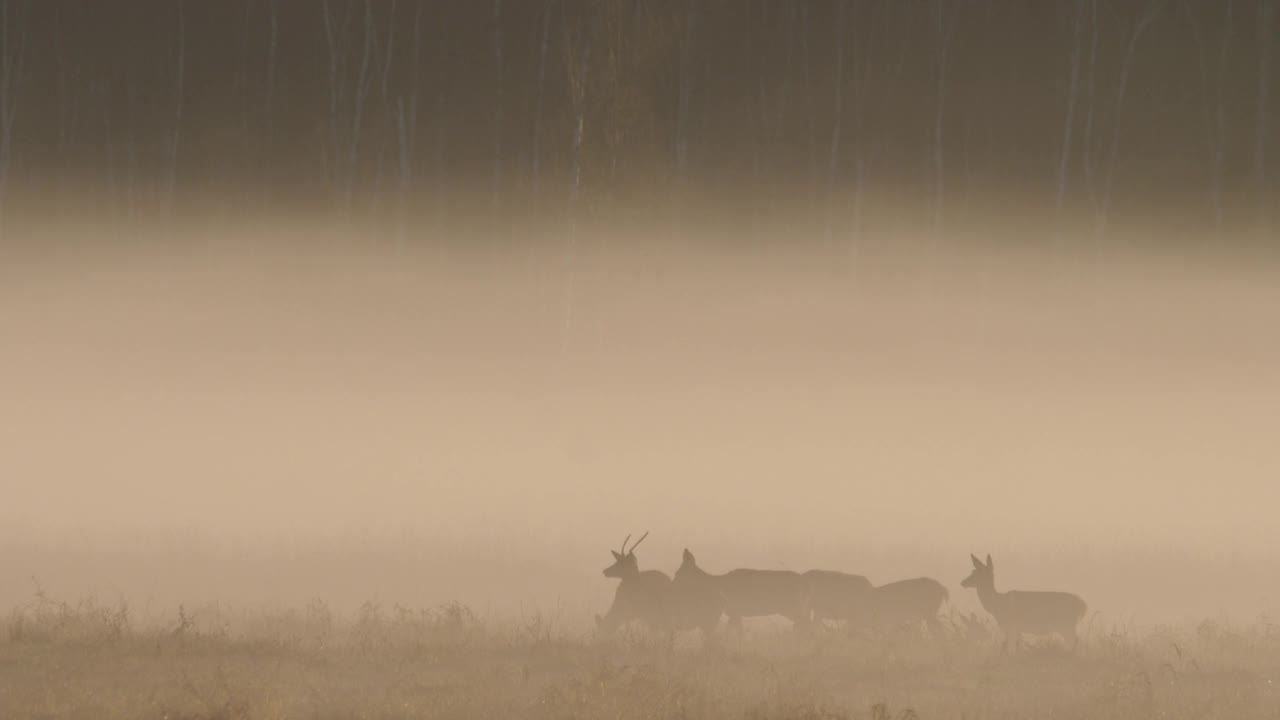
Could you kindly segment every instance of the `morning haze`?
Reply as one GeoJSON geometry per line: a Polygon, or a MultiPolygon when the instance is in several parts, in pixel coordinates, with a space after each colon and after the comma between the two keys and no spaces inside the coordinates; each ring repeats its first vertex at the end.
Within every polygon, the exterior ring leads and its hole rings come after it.
{"type": "Polygon", "coordinates": [[[862,2],[564,1],[457,3],[375,0],[96,3],[0,1],[0,620],[0,717],[143,717],[218,720],[300,717],[1190,717],[1266,717],[1280,707],[1280,547],[1274,512],[1280,505],[1280,286],[1274,2],[862,2]]]}
{"type": "MultiPolygon", "coordinates": [[[[712,545],[729,560],[800,569],[819,564],[869,571],[901,553],[932,571],[958,575],[970,546],[1026,557],[1028,574],[1054,577],[1034,559],[1045,553],[1071,565],[1082,584],[1126,566],[1130,550],[1172,573],[1180,555],[1270,552],[1278,352],[1270,332],[1280,301],[1267,273],[1241,263],[1190,254],[1115,258],[1104,268],[982,249],[954,254],[924,279],[901,258],[875,257],[856,271],[828,272],[799,250],[733,254],[656,244],[643,252],[601,249],[567,276],[554,251],[535,249],[522,261],[482,259],[470,253],[386,257],[335,237],[327,248],[307,253],[263,239],[255,250],[164,250],[42,261],[7,282],[0,317],[6,334],[7,528],[15,542],[31,531],[42,543],[77,536],[111,558],[110,544],[166,532],[177,563],[186,545],[231,540],[333,545],[347,535],[394,555],[403,541],[432,556],[432,543],[527,555],[569,577],[574,563],[587,562],[581,581],[556,592],[574,598],[600,590],[590,570],[621,533],[652,529],[653,564],[675,566],[682,544],[712,545]],[[564,300],[567,282],[578,283],[572,307],[564,300]]],[[[1099,588],[1133,610],[1158,571],[1143,567],[1141,575],[1099,588]]],[[[473,598],[466,585],[441,586],[425,577],[388,581],[404,591],[473,598]]],[[[1265,611],[1234,597],[1206,609],[1195,588],[1186,588],[1186,609],[1265,611]]],[[[632,239],[613,227],[600,247],[632,239]]],[[[1261,604],[1272,586],[1264,580],[1248,601],[1261,604]]],[[[1180,602],[1153,596],[1163,611],[1181,610],[1180,602]]],[[[17,601],[30,587],[6,590],[17,601]]]]}

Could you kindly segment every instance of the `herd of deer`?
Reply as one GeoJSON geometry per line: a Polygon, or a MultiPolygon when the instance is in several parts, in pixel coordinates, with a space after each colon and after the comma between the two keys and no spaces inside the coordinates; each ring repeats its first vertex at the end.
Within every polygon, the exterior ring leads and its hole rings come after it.
{"type": "MultiPolygon", "coordinates": [[[[604,576],[621,580],[608,614],[596,617],[598,628],[607,633],[636,620],[669,637],[679,630],[700,630],[707,641],[713,639],[723,616],[728,616],[730,628],[740,628],[743,617],[783,616],[800,629],[828,621],[883,628],[906,625],[926,625],[933,631],[940,630],[939,613],[949,594],[943,585],[932,578],[916,578],[875,586],[863,576],[824,570],[813,570],[802,573],[780,570],[736,569],[721,575],[710,574],[698,566],[694,556],[687,548],[673,579],[659,570],[640,570],[633,550],[646,538],[647,532],[628,550],[625,538],[620,552],[611,551],[616,562],[604,570],[604,576]]],[[[1078,595],[1062,592],[995,591],[994,567],[989,554],[984,562],[971,554],[973,570],[960,586],[976,589],[983,608],[995,619],[1007,642],[1017,644],[1023,634],[1044,635],[1059,634],[1074,649],[1078,640],[1076,628],[1086,611],[1086,604],[1078,595]]]]}

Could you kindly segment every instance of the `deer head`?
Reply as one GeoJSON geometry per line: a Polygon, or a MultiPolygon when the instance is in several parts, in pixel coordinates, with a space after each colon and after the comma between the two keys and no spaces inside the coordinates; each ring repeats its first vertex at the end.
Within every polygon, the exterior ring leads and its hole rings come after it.
{"type": "Polygon", "coordinates": [[[677,578],[699,573],[700,569],[697,565],[695,556],[686,548],[683,552],[682,562],[675,574],[677,578]]]}
{"type": "Polygon", "coordinates": [[[605,577],[625,579],[639,574],[638,565],[634,552],[635,548],[648,536],[647,532],[628,550],[627,545],[630,535],[625,538],[620,551],[611,551],[615,561],[603,571],[605,577]]]}
{"type": "Polygon", "coordinates": [[[961,582],[961,586],[966,588],[987,587],[994,587],[994,568],[991,557],[988,553],[985,564],[975,556],[971,554],[971,560],[973,565],[973,569],[969,576],[961,582]]]}

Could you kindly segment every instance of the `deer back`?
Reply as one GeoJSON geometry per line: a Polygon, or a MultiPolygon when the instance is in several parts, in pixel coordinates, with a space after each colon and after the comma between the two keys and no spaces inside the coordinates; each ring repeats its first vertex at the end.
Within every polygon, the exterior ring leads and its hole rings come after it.
{"type": "Polygon", "coordinates": [[[949,593],[942,584],[932,578],[922,577],[898,581],[875,587],[870,594],[870,611],[878,621],[887,623],[898,622],[908,622],[936,619],[943,603],[949,598],[949,593]]]}
{"type": "Polygon", "coordinates": [[[1087,611],[1087,605],[1080,597],[1072,593],[1047,591],[1009,591],[998,596],[998,601],[988,610],[1001,626],[1033,633],[1044,633],[1075,628],[1087,611]]]}
{"type": "Polygon", "coordinates": [[[810,570],[801,576],[809,583],[811,607],[815,618],[822,619],[851,620],[863,612],[872,588],[871,582],[863,576],[834,571],[820,570],[810,570]]]}
{"type": "Polygon", "coordinates": [[[791,571],[773,570],[738,569],[720,576],[718,582],[725,601],[726,611],[729,615],[748,616],[781,615],[792,616],[802,613],[807,609],[809,600],[809,583],[798,573],[791,571]]]}

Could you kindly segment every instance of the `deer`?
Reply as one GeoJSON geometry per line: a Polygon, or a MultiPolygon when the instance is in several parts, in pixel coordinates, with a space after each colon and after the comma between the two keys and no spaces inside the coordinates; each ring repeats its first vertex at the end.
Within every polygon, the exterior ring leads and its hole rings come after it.
{"type": "Polygon", "coordinates": [[[864,576],[825,570],[809,570],[801,576],[809,583],[810,593],[810,604],[814,622],[821,623],[828,620],[852,622],[860,615],[866,606],[873,587],[872,583],[864,576]]]}
{"type": "Polygon", "coordinates": [[[909,625],[918,626],[923,622],[935,637],[941,632],[942,626],[938,618],[942,604],[949,599],[949,592],[939,581],[926,577],[918,577],[889,583],[873,587],[867,595],[865,618],[867,623],[882,628],[909,625]]]}
{"type": "Polygon", "coordinates": [[[713,643],[723,608],[723,600],[718,587],[696,581],[674,582],[663,572],[655,570],[640,571],[633,551],[648,536],[647,532],[628,549],[629,534],[622,544],[621,552],[612,551],[615,562],[603,571],[606,577],[621,579],[612,605],[606,616],[596,616],[597,627],[605,633],[611,633],[620,626],[633,621],[640,621],[654,631],[666,636],[668,642],[673,642],[676,631],[700,629],[705,644],[713,643]]]}
{"type": "Polygon", "coordinates": [[[725,596],[716,578],[705,573],[677,572],[673,579],[668,607],[671,609],[673,621],[678,629],[685,630],[700,629],[705,644],[715,642],[715,634],[726,606],[725,596]]]}
{"type": "Polygon", "coordinates": [[[1015,591],[999,592],[995,589],[993,561],[988,553],[985,563],[971,554],[973,570],[961,583],[962,587],[976,589],[982,606],[995,620],[1005,638],[1005,648],[1011,641],[1016,649],[1023,634],[1043,635],[1060,634],[1074,652],[1078,642],[1077,626],[1088,610],[1085,601],[1075,594],[1064,592],[1032,591],[1015,591]]]}
{"type": "Polygon", "coordinates": [[[668,605],[671,595],[672,579],[659,570],[640,571],[634,551],[647,537],[648,531],[628,549],[626,546],[632,535],[627,535],[621,547],[621,552],[611,550],[615,562],[603,571],[604,576],[621,580],[616,590],[613,603],[605,616],[596,616],[597,627],[605,633],[611,633],[619,627],[633,621],[640,621],[656,632],[668,633],[673,630],[671,611],[668,605]]]}
{"type": "Polygon", "coordinates": [[[810,583],[800,574],[792,571],[774,570],[737,569],[721,575],[711,574],[699,567],[693,554],[686,548],[683,553],[682,564],[674,575],[678,584],[698,583],[718,590],[722,600],[724,614],[728,616],[731,629],[741,630],[743,618],[779,615],[788,618],[796,629],[807,628],[811,622],[810,583]]]}

